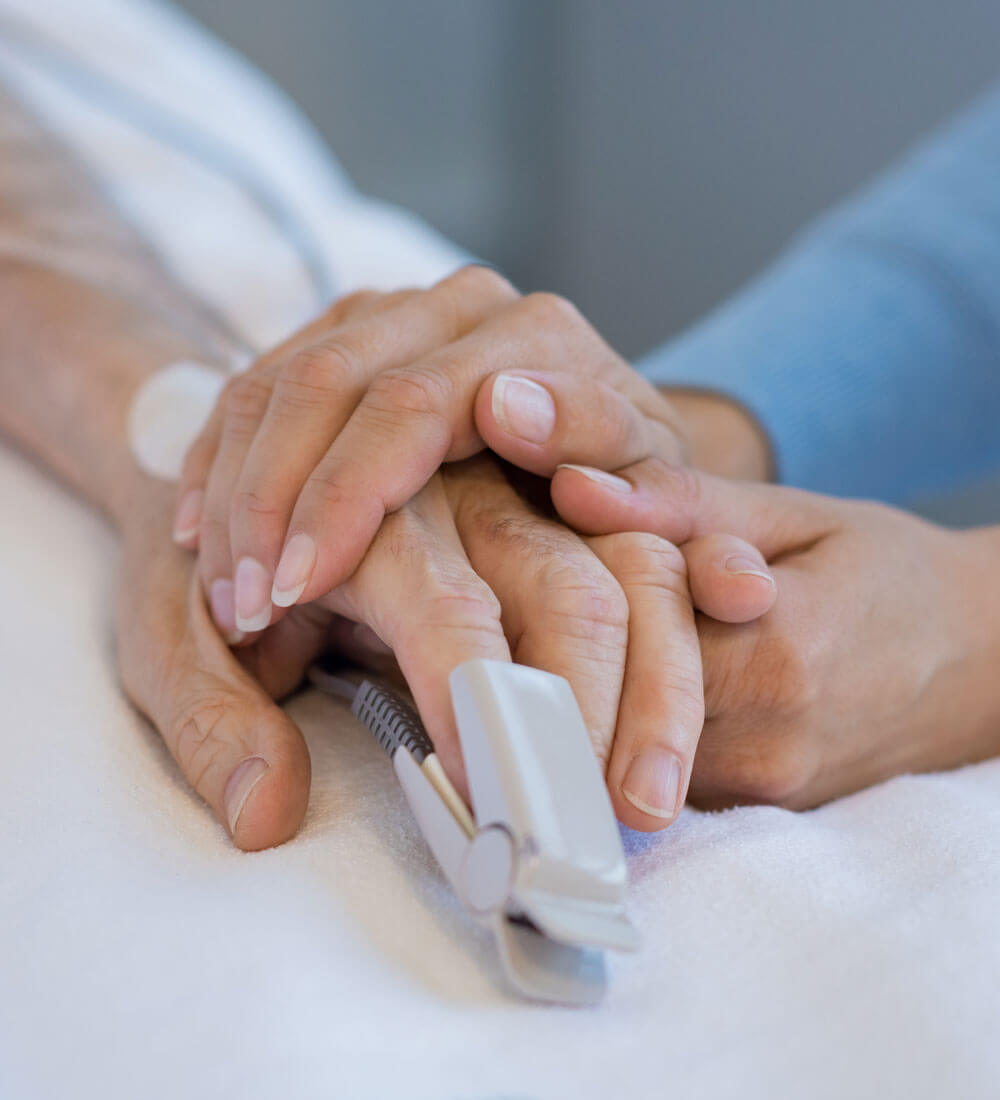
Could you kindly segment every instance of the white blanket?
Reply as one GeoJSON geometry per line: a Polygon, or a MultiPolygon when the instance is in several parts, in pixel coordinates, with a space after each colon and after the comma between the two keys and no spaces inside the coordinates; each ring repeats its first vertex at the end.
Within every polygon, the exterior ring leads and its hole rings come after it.
{"type": "MultiPolygon", "coordinates": [[[[240,854],[184,782],[155,735],[120,697],[110,632],[116,541],[96,518],[13,452],[0,447],[0,839],[0,1096],[5,1100],[238,1097],[248,1100],[485,1100],[489,1098],[752,1097],[992,1098],[1000,1094],[1000,760],[944,775],[900,779],[805,815],[757,807],[710,815],[689,812],[659,838],[628,837],[632,912],[645,941],[639,954],[613,963],[610,996],[599,1009],[582,1011],[526,1005],[504,994],[491,944],[458,907],[426,852],[385,757],[332,700],[305,693],[289,709],[305,730],[315,762],[312,801],[303,832],[282,849],[240,854]]],[[[374,243],[364,261],[383,280],[431,277],[457,255],[397,214],[383,225],[335,173],[309,169],[299,160],[320,232],[362,210],[374,243]]],[[[193,32],[158,7],[108,0],[46,4],[8,1],[71,39],[80,8],[105,46],[117,33],[154,36],[158,51],[191,43],[193,32]]],[[[203,78],[232,76],[232,60],[198,38],[203,78]]],[[[274,330],[310,304],[282,299],[275,287],[274,330]]],[[[235,288],[203,269],[199,278],[222,299],[235,288]]],[[[58,118],[58,93],[36,86],[37,102],[58,118]]],[[[141,190],[138,161],[125,156],[121,172],[141,190]]],[[[174,241],[177,268],[193,262],[174,241]]],[[[144,223],[154,236],[165,207],[144,223]]]]}

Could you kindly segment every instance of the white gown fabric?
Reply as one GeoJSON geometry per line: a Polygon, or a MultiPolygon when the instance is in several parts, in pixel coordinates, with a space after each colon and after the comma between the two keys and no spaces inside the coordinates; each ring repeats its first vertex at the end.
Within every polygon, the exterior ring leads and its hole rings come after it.
{"type": "MultiPolygon", "coordinates": [[[[764,807],[684,816],[660,838],[628,837],[631,912],[644,938],[640,954],[614,962],[609,997],[597,1010],[573,1010],[524,1004],[504,994],[491,944],[456,904],[426,851],[382,752],[334,701],[307,693],[290,705],[314,753],[314,795],[302,834],[279,850],[240,854],[184,782],[156,737],[119,694],[110,629],[117,546],[100,521],[11,450],[0,448],[0,607],[0,747],[0,1097],[11,1100],[238,1097],[244,1100],[469,1100],[645,1097],[996,1098],[1000,1085],[1000,760],[944,775],[902,778],[804,815],[764,807]]],[[[144,0],[2,0],[0,8],[206,130],[220,129],[300,207],[344,290],[363,283],[427,282],[461,261],[461,254],[411,218],[360,198],[289,106],[246,65],[170,9],[144,0]]],[[[6,39],[1,70],[76,145],[177,271],[222,309],[253,344],[276,339],[308,314],[315,302],[294,253],[225,182],[145,140],[42,73],[6,39]]]]}

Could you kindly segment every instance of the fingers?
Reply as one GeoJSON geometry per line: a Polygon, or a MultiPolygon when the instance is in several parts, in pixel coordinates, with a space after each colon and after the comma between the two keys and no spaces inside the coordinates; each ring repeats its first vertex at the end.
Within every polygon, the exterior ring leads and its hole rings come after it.
{"type": "Polygon", "coordinates": [[[198,541],[200,574],[213,611],[220,610],[222,617],[216,616],[220,627],[232,620],[234,628],[229,640],[233,643],[249,632],[263,629],[267,624],[248,598],[248,583],[252,579],[245,568],[242,576],[237,578],[230,540],[230,521],[234,491],[247,453],[270,400],[274,367],[259,371],[250,371],[227,384],[219,401],[222,411],[221,431],[205,489],[198,541]],[[237,580],[242,580],[242,609],[235,589],[237,580]],[[227,592],[233,603],[223,607],[227,592]]]}
{"type": "Polygon", "coordinates": [[[733,483],[684,467],[672,466],[651,457],[611,474],[585,467],[564,466],[557,470],[551,485],[552,500],[561,517],[575,529],[594,535],[622,531],[648,531],[679,545],[703,535],[728,532],[758,547],[766,561],[803,547],[836,529],[840,522],[839,509],[834,501],[798,490],[751,483],[733,483]]]}
{"type": "MultiPolygon", "coordinates": [[[[216,403],[208,420],[186,454],[183,469],[177,487],[173,540],[187,549],[197,548],[204,501],[204,493],[221,438],[225,407],[222,401],[216,403]]],[[[403,291],[391,296],[364,290],[341,298],[312,322],[289,339],[261,357],[248,371],[273,377],[271,368],[301,348],[308,346],[348,318],[369,314],[378,308],[386,308],[402,297],[415,291],[403,291]]]]}
{"type": "Polygon", "coordinates": [[[680,548],[686,561],[690,591],[696,609],[720,622],[747,623],[769,612],[777,597],[777,587],[773,576],[759,549],[732,535],[714,534],[694,538],[680,548]]]}
{"type": "Polygon", "coordinates": [[[501,601],[503,627],[516,661],[565,677],[572,687],[603,769],[611,751],[625,665],[629,608],[620,584],[588,547],[564,526],[536,514],[509,485],[494,460],[473,460],[446,474],[445,481],[461,539],[474,568],[501,601]]]}
{"type": "Polygon", "coordinates": [[[626,671],[614,744],[607,772],[608,789],[619,820],[638,831],[656,831],[672,823],[683,806],[704,718],[704,701],[700,649],[684,559],[677,547],[649,534],[620,534],[591,539],[587,542],[623,588],[630,609],[626,671]]]}
{"type": "Polygon", "coordinates": [[[511,655],[500,623],[500,606],[492,590],[474,572],[460,542],[440,479],[435,478],[405,507],[387,518],[363,562],[349,581],[320,601],[330,609],[372,629],[380,640],[392,649],[447,773],[465,793],[464,771],[450,697],[449,675],[460,663],[478,657],[509,661],[511,655]]]}
{"type": "Polygon", "coordinates": [[[616,534],[582,542],[560,525],[535,514],[519,499],[492,461],[475,461],[447,474],[446,480],[459,531],[473,565],[502,601],[504,626],[516,661],[564,676],[572,685],[606,777],[618,818],[633,828],[650,831],[668,826],[683,805],[704,712],[699,647],[684,558],[674,546],[649,534],[616,534]]]}
{"type": "MultiPolygon", "coordinates": [[[[561,463],[574,463],[614,470],[632,464],[651,454],[681,462],[685,448],[674,425],[664,418],[650,415],[627,395],[599,378],[565,372],[526,371],[517,373],[504,372],[487,379],[480,388],[475,401],[475,422],[480,436],[493,451],[524,470],[550,477],[561,463]]],[[[665,417],[670,411],[665,399],[658,410],[665,417]]]]}
{"type": "Polygon", "coordinates": [[[309,755],[299,730],[234,658],[211,624],[191,564],[176,552],[157,556],[127,554],[118,627],[122,679],[128,695],[154,723],[191,786],[208,803],[240,849],[255,850],[282,843],[296,833],[307,807],[310,778],[309,755]]]}
{"type": "MultiPolygon", "coordinates": [[[[235,621],[243,633],[261,630],[272,619],[271,591],[279,608],[293,604],[301,590],[300,573],[309,569],[315,548],[300,538],[287,554],[281,576],[275,574],[293,508],[305,484],[376,375],[403,368],[433,348],[451,343],[516,292],[498,275],[467,268],[424,292],[409,291],[360,301],[353,311],[340,311],[338,327],[309,342],[297,341],[282,360],[273,355],[228,386],[222,423],[202,506],[201,539],[202,568],[208,588],[220,577],[234,580],[235,621]]],[[[196,445],[191,478],[186,481],[183,502],[193,515],[204,451],[212,439],[196,445]]]]}
{"type": "MultiPolygon", "coordinates": [[[[411,294],[390,308],[343,326],[319,343],[303,349],[287,360],[277,375],[272,399],[245,461],[233,503],[231,527],[234,560],[248,558],[263,565],[274,588],[275,602],[282,607],[294,603],[304,582],[300,579],[310,568],[313,549],[301,539],[290,549],[282,576],[275,575],[290,517],[302,490],[377,373],[403,368],[433,348],[454,341],[515,292],[497,275],[482,277],[467,268],[424,293],[411,294]]],[[[270,590],[259,611],[270,610],[270,590]]]]}
{"type": "Polygon", "coordinates": [[[482,445],[472,413],[475,395],[485,378],[510,367],[522,373],[542,365],[621,381],[622,393],[634,388],[647,400],[656,393],[633,375],[568,304],[550,295],[533,295],[511,302],[463,337],[400,369],[385,371],[374,379],[346,425],[306,482],[293,513],[276,582],[275,600],[282,605],[298,597],[308,600],[337,585],[356,567],[383,517],[410,499],[444,461],[458,460],[476,452],[482,445]]]}

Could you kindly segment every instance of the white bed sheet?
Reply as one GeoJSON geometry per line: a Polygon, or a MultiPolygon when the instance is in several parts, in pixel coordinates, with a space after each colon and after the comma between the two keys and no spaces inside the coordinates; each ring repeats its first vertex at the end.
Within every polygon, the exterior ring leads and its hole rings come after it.
{"type": "Polygon", "coordinates": [[[371,1098],[608,1097],[997,1097],[1000,1076],[1000,760],[938,776],[904,777],[806,815],[753,807],[713,815],[688,812],[660,838],[628,837],[632,912],[644,939],[640,954],[614,961],[609,998],[599,1009],[582,1011],[523,1004],[503,994],[491,942],[465,919],[426,852],[386,760],[369,736],[330,699],[306,693],[290,705],[307,736],[315,763],[312,802],[302,834],[279,850],[240,854],[182,779],[156,737],[119,695],[109,626],[117,546],[100,521],[15,454],[0,451],[0,498],[5,516],[0,550],[0,687],[3,699],[0,798],[0,1096],[14,1100],[73,1097],[371,1098]]]}
{"type": "MultiPolygon", "coordinates": [[[[384,756],[334,701],[305,693],[289,707],[306,732],[314,758],[314,795],[302,834],[279,850],[240,854],[185,784],[153,732],[120,697],[110,630],[117,546],[102,523],[14,452],[0,449],[0,1098],[14,1100],[216,1097],[304,1100],[669,1097],[997,1097],[1000,1085],[1000,760],[939,776],[905,777],[806,815],[754,807],[711,816],[688,812],[661,838],[628,837],[632,913],[645,939],[640,954],[614,962],[611,993],[602,1007],[584,1011],[526,1005],[504,994],[490,942],[458,908],[425,850],[384,756]]],[[[253,103],[252,75],[158,4],[117,0],[1,0],[55,34],[114,60],[124,39],[134,64],[124,78],[149,81],[153,61],[184,44],[194,92],[236,125],[244,109],[297,166],[292,182],[347,286],[427,280],[457,262],[461,255],[417,223],[360,199],[279,104],[270,113],[253,103]]],[[[18,86],[69,131],[99,174],[116,174],[116,194],[179,272],[260,341],[279,334],[311,307],[306,285],[291,278],[281,243],[239,226],[233,199],[174,163],[174,185],[205,188],[199,202],[226,202],[232,241],[207,241],[146,189],[165,168],[142,141],[97,118],[21,67],[18,86]]]]}

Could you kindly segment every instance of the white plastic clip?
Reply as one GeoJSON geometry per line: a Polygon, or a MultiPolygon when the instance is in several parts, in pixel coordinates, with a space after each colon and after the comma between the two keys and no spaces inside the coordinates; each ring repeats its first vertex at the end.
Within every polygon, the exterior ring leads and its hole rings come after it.
{"type": "MultiPolygon", "coordinates": [[[[392,757],[397,776],[432,851],[455,890],[473,914],[495,932],[508,980],[522,994],[532,998],[571,1004],[593,1004],[602,998],[606,985],[603,949],[635,950],[639,939],[625,912],[626,864],[616,821],[583,719],[569,684],[560,677],[525,666],[479,659],[462,664],[451,674],[451,691],[472,801],[473,817],[455,807],[450,785],[430,767],[432,747],[413,712],[385,690],[365,682],[358,691],[352,709],[372,728],[392,757]]],[[[325,687],[322,672],[313,681],[325,687]]]]}

